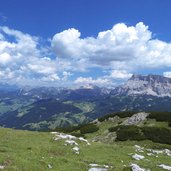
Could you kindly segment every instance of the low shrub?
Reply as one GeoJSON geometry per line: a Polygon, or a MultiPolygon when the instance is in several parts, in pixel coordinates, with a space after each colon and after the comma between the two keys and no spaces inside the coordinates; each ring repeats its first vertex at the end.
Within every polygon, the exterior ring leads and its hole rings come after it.
{"type": "Polygon", "coordinates": [[[85,135],[80,133],[81,132],[73,132],[70,134],[76,137],[81,137],[85,138],[85,135]]]}
{"type": "Polygon", "coordinates": [[[167,121],[171,122],[171,112],[151,112],[148,117],[151,119],[157,119],[155,120],[160,121],[169,122],[167,121]]]}
{"type": "Polygon", "coordinates": [[[164,128],[160,127],[142,127],[141,129],[144,134],[146,138],[154,142],[162,143],[167,144],[171,144],[171,129],[164,128]]]}
{"type": "Polygon", "coordinates": [[[121,141],[132,140],[139,140],[137,141],[143,140],[145,139],[144,135],[139,127],[132,125],[128,126],[121,126],[118,128],[116,134],[117,132],[117,140],[121,141]]]}
{"type": "Polygon", "coordinates": [[[137,112],[127,111],[123,111],[125,112],[118,112],[110,114],[108,114],[102,117],[101,117],[97,119],[101,122],[105,121],[105,120],[110,118],[111,116],[111,118],[117,116],[121,118],[130,117],[137,112]]]}
{"type": "Polygon", "coordinates": [[[73,126],[61,127],[57,127],[54,129],[49,131],[54,131],[67,133],[71,133],[75,131],[80,131],[78,130],[82,129],[80,128],[85,126],[89,124],[79,124],[81,125],[73,126]]]}
{"type": "Polygon", "coordinates": [[[115,117],[116,115],[116,113],[111,113],[113,114],[108,114],[102,117],[98,118],[98,121],[102,122],[105,121],[105,120],[110,118],[111,117],[115,117]]]}
{"type": "Polygon", "coordinates": [[[94,124],[89,124],[82,126],[80,129],[80,133],[82,134],[91,133],[95,132],[99,130],[99,127],[94,124]]]}
{"type": "Polygon", "coordinates": [[[53,130],[50,131],[55,131],[60,132],[69,133],[77,130],[78,129],[77,126],[69,126],[67,127],[59,127],[58,129],[58,127],[53,130]]]}
{"type": "Polygon", "coordinates": [[[122,122],[123,121],[119,121],[118,124],[121,124],[122,122]]]}
{"type": "Polygon", "coordinates": [[[132,171],[132,168],[129,166],[125,167],[124,168],[122,171],[132,171]]]}
{"type": "Polygon", "coordinates": [[[116,127],[112,127],[108,129],[110,133],[111,132],[114,132],[118,130],[119,128],[119,126],[114,126],[116,127]]]}
{"type": "Polygon", "coordinates": [[[171,121],[168,126],[171,127],[171,121]]]}
{"type": "Polygon", "coordinates": [[[121,118],[123,118],[130,117],[136,113],[137,112],[129,111],[126,111],[122,112],[116,113],[117,116],[121,118]]]}

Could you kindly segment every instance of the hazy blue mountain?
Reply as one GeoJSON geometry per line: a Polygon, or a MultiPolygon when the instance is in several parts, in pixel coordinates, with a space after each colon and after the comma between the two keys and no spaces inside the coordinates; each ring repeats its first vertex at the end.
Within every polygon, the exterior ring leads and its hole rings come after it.
{"type": "Polygon", "coordinates": [[[16,87],[13,88],[10,86],[6,85],[7,91],[4,86],[0,86],[0,126],[11,127],[26,129],[35,129],[39,130],[54,127],[61,127],[74,124],[84,123],[90,120],[92,120],[107,114],[120,111],[171,111],[171,79],[157,75],[149,75],[145,76],[139,75],[134,75],[124,84],[112,89],[98,87],[96,86],[85,86],[73,89],[53,87],[24,87],[20,88],[16,87]]]}

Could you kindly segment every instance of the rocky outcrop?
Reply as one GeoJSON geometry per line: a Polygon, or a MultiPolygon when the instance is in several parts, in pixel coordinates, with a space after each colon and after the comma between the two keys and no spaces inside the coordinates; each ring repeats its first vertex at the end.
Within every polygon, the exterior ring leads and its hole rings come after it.
{"type": "Polygon", "coordinates": [[[140,113],[135,114],[129,118],[124,121],[123,124],[124,125],[135,125],[145,120],[146,120],[146,119],[149,114],[144,112],[140,112],[140,113]]]}

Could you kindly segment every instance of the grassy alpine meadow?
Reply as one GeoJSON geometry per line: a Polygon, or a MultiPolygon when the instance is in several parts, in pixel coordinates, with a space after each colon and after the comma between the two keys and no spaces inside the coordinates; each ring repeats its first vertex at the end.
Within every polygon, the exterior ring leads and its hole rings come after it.
{"type": "MultiPolygon", "coordinates": [[[[4,166],[3,171],[45,171],[49,170],[54,171],[88,171],[90,168],[89,164],[97,164],[101,166],[108,165],[109,167],[108,171],[113,170],[118,171],[131,170],[129,166],[133,163],[137,164],[143,168],[144,168],[156,171],[160,171],[163,169],[157,166],[161,164],[171,165],[171,156],[168,156],[162,153],[157,155],[148,156],[148,149],[171,149],[171,145],[160,144],[154,143],[150,141],[130,141],[107,143],[99,142],[93,142],[92,134],[95,136],[95,133],[89,134],[86,135],[88,142],[89,140],[90,146],[78,139],[74,140],[78,143],[79,150],[79,154],[76,154],[73,150],[74,145],[66,145],[64,139],[62,139],[55,141],[53,133],[47,132],[36,132],[16,130],[12,129],[0,128],[0,166],[4,166]],[[137,160],[133,159],[132,155],[137,153],[144,156],[146,158],[142,160],[137,160]],[[141,153],[136,151],[135,147],[138,143],[139,146],[146,148],[141,153]]],[[[96,132],[98,136],[100,131],[102,133],[104,128],[106,128],[106,123],[103,124],[101,129],[96,132]]]]}

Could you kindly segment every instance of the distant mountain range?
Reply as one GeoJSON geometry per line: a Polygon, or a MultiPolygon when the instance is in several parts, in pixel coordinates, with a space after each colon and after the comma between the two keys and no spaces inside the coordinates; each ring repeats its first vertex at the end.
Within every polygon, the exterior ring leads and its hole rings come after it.
{"type": "Polygon", "coordinates": [[[139,75],[133,75],[125,84],[111,89],[89,85],[73,89],[66,88],[46,87],[20,87],[4,84],[0,86],[0,125],[6,127],[10,127],[22,129],[40,130],[45,129],[51,129],[57,127],[64,127],[70,125],[84,123],[110,113],[121,111],[171,111],[171,79],[157,75],[149,75],[145,76],[139,75]]]}
{"type": "Polygon", "coordinates": [[[39,87],[31,89],[28,90],[24,88],[20,91],[20,95],[27,96],[35,97],[40,99],[49,98],[56,98],[62,100],[76,100],[93,99],[100,98],[103,96],[105,96],[110,93],[111,90],[107,88],[102,88],[95,86],[87,87],[81,87],[74,89],[64,88],[46,87],[39,87]]]}

